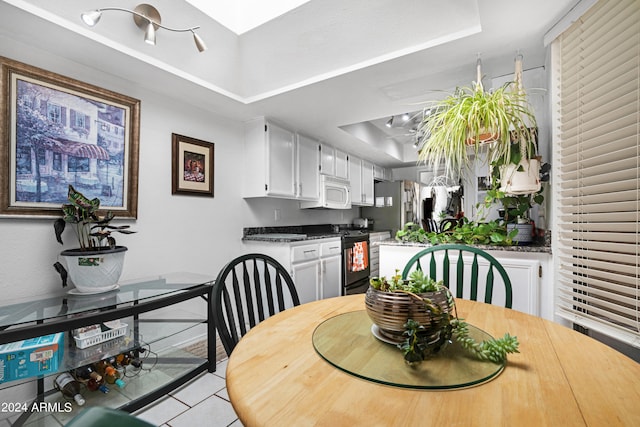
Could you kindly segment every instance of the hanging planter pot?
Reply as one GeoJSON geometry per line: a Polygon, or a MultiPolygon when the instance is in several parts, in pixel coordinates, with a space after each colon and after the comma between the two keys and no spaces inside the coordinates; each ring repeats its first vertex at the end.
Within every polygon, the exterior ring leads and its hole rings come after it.
{"type": "Polygon", "coordinates": [[[523,159],[517,164],[508,164],[500,166],[500,183],[501,185],[499,190],[508,195],[520,195],[537,193],[541,189],[540,174],[540,158],[523,159]]]}
{"type": "Polygon", "coordinates": [[[499,134],[494,132],[487,131],[486,129],[481,129],[478,135],[469,136],[465,142],[466,145],[471,146],[482,144],[489,144],[495,142],[499,140],[499,134]]]}

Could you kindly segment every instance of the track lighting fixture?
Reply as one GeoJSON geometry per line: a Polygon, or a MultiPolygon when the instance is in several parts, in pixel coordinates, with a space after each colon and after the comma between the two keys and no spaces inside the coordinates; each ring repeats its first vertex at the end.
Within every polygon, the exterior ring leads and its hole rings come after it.
{"type": "Polygon", "coordinates": [[[389,128],[391,128],[393,124],[394,117],[393,116],[386,122],[385,126],[389,128]]]}
{"type": "Polygon", "coordinates": [[[156,8],[148,4],[140,4],[133,10],[116,7],[111,7],[101,8],[80,14],[83,21],[87,26],[94,26],[99,22],[103,11],[109,11],[113,10],[126,12],[132,14],[135,24],[145,32],[144,38],[145,42],[152,45],[156,45],[156,29],[161,28],[175,32],[191,32],[193,36],[194,41],[199,52],[204,52],[207,48],[203,40],[196,34],[195,30],[201,27],[197,26],[184,29],[177,29],[168,27],[161,24],[161,18],[159,13],[156,8]]]}
{"type": "Polygon", "coordinates": [[[410,117],[409,113],[404,113],[402,116],[402,118],[403,122],[407,122],[410,118],[410,117]]]}

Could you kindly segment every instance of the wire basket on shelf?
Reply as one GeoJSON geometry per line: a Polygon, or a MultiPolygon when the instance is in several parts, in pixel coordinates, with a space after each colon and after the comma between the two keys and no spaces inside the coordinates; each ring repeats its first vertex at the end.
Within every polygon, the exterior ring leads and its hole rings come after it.
{"type": "Polygon", "coordinates": [[[86,334],[81,334],[77,337],[74,331],[74,338],[77,348],[82,349],[110,340],[126,335],[128,325],[125,323],[120,323],[116,326],[115,326],[108,330],[98,333],[87,336],[86,334]]]}

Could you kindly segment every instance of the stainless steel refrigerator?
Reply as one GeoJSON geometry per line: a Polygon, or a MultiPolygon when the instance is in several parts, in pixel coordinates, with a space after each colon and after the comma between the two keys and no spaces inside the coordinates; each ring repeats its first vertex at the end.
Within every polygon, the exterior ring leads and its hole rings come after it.
{"type": "Polygon", "coordinates": [[[421,217],[420,184],[412,181],[404,180],[403,181],[381,182],[375,183],[374,192],[375,203],[374,207],[362,207],[361,212],[362,216],[373,221],[373,231],[391,231],[391,236],[394,237],[397,231],[403,227],[406,222],[413,222],[417,224],[421,224],[421,217]]]}

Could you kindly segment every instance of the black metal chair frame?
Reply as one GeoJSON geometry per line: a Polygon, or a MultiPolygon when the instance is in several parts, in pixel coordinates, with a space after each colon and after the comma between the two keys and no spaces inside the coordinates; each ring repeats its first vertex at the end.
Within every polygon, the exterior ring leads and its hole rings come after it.
{"type": "Polygon", "coordinates": [[[427,258],[428,275],[435,280],[443,280],[445,286],[451,290],[450,270],[451,265],[449,252],[457,252],[456,273],[456,283],[455,294],[457,298],[463,298],[464,284],[464,262],[463,257],[464,253],[474,254],[471,266],[470,289],[470,299],[477,301],[479,274],[478,257],[483,258],[489,263],[485,284],[484,303],[492,303],[493,295],[495,271],[502,277],[505,287],[505,307],[512,308],[512,287],[510,279],[504,267],[492,256],[479,248],[458,244],[441,244],[424,249],[412,257],[406,265],[401,276],[405,280],[414,269],[423,270],[421,263],[422,257],[427,258]],[[437,252],[445,252],[442,260],[443,270],[443,277],[438,278],[436,256],[437,252]]]}
{"type": "Polygon", "coordinates": [[[226,265],[219,273],[215,282],[213,292],[213,304],[215,324],[226,352],[229,356],[238,342],[249,330],[260,322],[273,315],[286,309],[285,291],[289,294],[294,307],[301,304],[294,283],[286,269],[275,258],[262,254],[252,253],[237,257],[226,265]],[[240,275],[237,267],[241,265],[240,275]],[[231,281],[226,280],[231,276],[231,281]]]}

